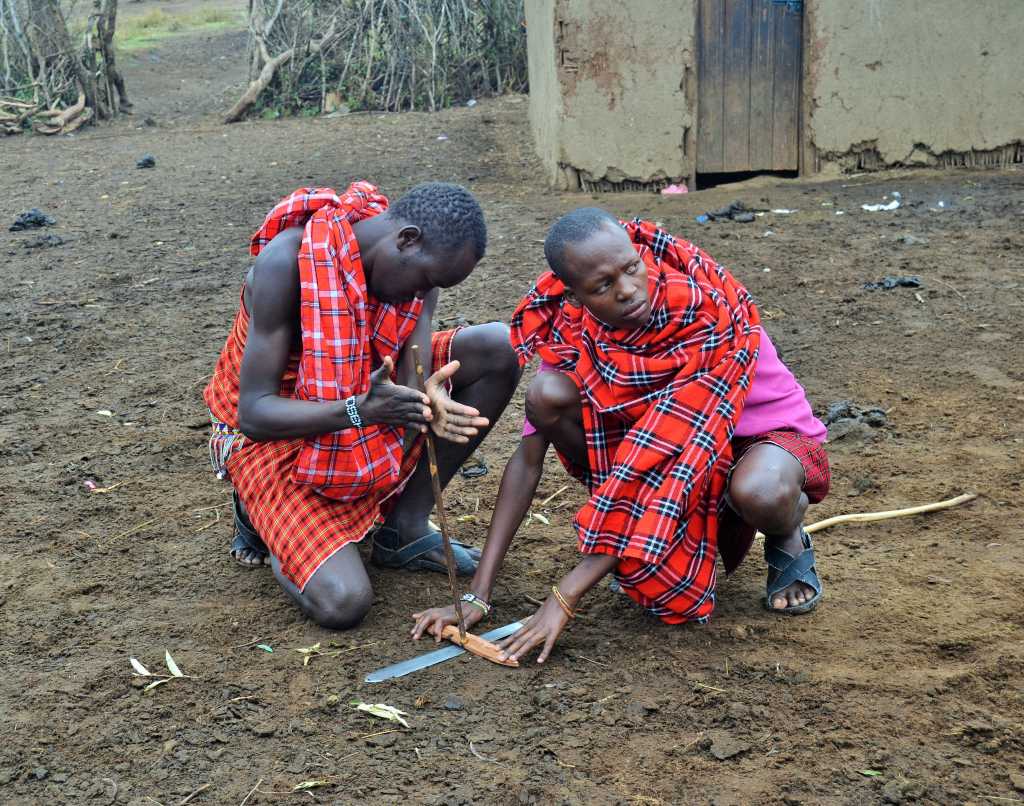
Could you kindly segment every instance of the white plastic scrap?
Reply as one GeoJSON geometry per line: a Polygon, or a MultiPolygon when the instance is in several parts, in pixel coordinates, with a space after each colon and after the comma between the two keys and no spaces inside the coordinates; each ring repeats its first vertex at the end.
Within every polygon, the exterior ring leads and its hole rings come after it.
{"type": "Polygon", "coordinates": [[[893,196],[893,200],[886,204],[862,204],[861,206],[863,210],[870,212],[891,211],[897,209],[901,206],[901,194],[894,191],[891,195],[893,196]]]}

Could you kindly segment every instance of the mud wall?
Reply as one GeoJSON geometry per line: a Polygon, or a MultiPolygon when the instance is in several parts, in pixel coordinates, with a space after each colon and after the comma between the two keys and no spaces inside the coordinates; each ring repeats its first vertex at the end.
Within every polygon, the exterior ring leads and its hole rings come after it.
{"type": "Polygon", "coordinates": [[[986,0],[980,3],[965,3],[961,0],[862,0],[809,0],[807,4],[804,99],[807,112],[805,133],[814,147],[818,164],[807,168],[874,168],[888,165],[1003,164],[1024,158],[1024,82],[1020,79],[1024,58],[1024,3],[1019,0],[986,0]]]}
{"type": "Polygon", "coordinates": [[[694,117],[687,101],[687,86],[693,79],[695,4],[692,0],[650,0],[628,4],[617,0],[526,0],[530,70],[530,118],[538,150],[554,186],[571,189],[622,190],[661,186],[679,178],[686,180],[692,172],[692,131],[694,117]]]}
{"type": "MultiPolygon", "coordinates": [[[[874,169],[897,165],[998,166],[1024,161],[1024,84],[1020,77],[1024,48],[1024,0],[987,0],[972,5],[959,0],[805,0],[802,172],[874,169]]],[[[530,116],[537,147],[553,187],[602,191],[656,189],[674,180],[692,181],[695,163],[697,1],[693,0],[647,0],[630,4],[615,0],[526,0],[531,91],[530,116]]]]}

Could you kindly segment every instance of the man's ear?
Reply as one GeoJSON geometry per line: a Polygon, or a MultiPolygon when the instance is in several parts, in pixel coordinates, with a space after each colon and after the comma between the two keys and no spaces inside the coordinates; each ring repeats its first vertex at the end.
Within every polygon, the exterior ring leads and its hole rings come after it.
{"type": "Polygon", "coordinates": [[[405,224],[399,231],[397,239],[397,247],[400,251],[422,242],[422,231],[418,226],[411,224],[405,224]]]}
{"type": "Polygon", "coordinates": [[[565,286],[563,297],[568,304],[574,307],[583,307],[582,304],[576,295],[569,286],[565,286]]]}

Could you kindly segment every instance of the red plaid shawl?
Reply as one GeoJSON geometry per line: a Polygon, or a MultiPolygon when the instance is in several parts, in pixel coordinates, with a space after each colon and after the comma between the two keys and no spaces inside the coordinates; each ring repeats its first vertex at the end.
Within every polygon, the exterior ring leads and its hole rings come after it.
{"type": "Polygon", "coordinates": [[[728,272],[690,242],[677,239],[650,223],[637,219],[624,227],[648,269],[652,318],[644,328],[629,331],[609,329],[584,308],[572,306],[564,298],[565,287],[550,271],[543,274],[515,311],[512,321],[512,342],[522,365],[535,353],[574,379],[580,390],[590,469],[567,467],[587,484],[592,496],[575,517],[581,552],[610,554],[655,565],[683,540],[691,557],[690,578],[708,580],[712,590],[719,510],[731,461],[730,440],[753,376],[759,343],[759,314],[749,294],[728,272]]]}
{"type": "MultiPolygon", "coordinates": [[[[389,202],[372,183],[357,181],[341,197],[330,188],[301,188],[277,204],[251,239],[251,253],[256,256],[280,231],[302,224],[305,229],[298,255],[302,352],[295,388],[295,398],[318,401],[337,401],[368,391],[370,372],[388,356],[395,358],[413,330],[423,307],[421,299],[395,306],[377,301],[368,294],[359,248],[351,224],[386,211],[389,202]]],[[[370,425],[307,439],[291,470],[292,481],[312,485],[323,495],[338,500],[350,500],[394,486],[399,481],[403,442],[399,431],[389,426],[370,425]]]]}

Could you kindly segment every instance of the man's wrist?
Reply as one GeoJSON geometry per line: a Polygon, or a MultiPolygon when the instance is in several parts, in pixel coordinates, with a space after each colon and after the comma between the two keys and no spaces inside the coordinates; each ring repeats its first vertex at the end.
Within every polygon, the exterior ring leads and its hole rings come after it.
{"type": "Polygon", "coordinates": [[[340,430],[351,428],[361,428],[368,424],[364,413],[361,408],[364,402],[364,396],[351,396],[339,401],[339,413],[342,424],[340,430]]]}

